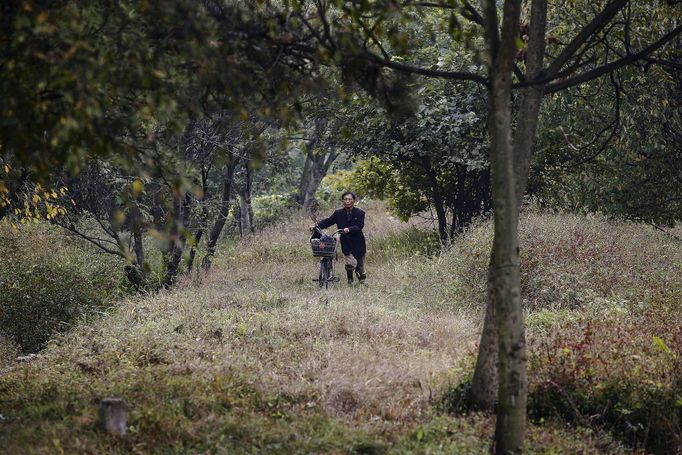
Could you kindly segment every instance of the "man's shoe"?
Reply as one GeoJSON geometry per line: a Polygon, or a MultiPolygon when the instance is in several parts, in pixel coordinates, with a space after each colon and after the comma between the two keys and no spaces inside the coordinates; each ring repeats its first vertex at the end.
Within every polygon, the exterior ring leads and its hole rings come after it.
{"type": "Polygon", "coordinates": [[[357,275],[359,281],[361,282],[365,280],[366,278],[366,274],[364,273],[360,274],[360,273],[356,271],[356,275],[357,275]]]}
{"type": "Polygon", "coordinates": [[[348,284],[351,285],[353,284],[353,271],[351,270],[347,270],[347,276],[348,284]]]}

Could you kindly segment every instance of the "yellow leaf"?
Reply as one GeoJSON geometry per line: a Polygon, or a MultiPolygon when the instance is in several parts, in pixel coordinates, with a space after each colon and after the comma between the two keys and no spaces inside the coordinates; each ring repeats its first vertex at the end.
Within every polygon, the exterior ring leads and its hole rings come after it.
{"type": "Polygon", "coordinates": [[[36,16],[36,21],[38,24],[42,24],[44,22],[48,19],[48,15],[47,12],[43,11],[36,16]]]}
{"type": "Polygon", "coordinates": [[[140,179],[136,179],[132,182],[131,186],[133,197],[137,197],[144,190],[144,186],[140,179]]]}

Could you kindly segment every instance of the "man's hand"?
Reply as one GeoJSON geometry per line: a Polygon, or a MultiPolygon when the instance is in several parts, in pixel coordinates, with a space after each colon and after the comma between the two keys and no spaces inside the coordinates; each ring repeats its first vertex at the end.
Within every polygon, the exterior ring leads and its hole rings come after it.
{"type": "Polygon", "coordinates": [[[315,226],[316,225],[310,225],[309,227],[309,231],[312,232],[314,230],[315,226]]]}
{"type": "Polygon", "coordinates": [[[343,231],[344,234],[348,234],[350,232],[349,228],[344,228],[343,231]]]}

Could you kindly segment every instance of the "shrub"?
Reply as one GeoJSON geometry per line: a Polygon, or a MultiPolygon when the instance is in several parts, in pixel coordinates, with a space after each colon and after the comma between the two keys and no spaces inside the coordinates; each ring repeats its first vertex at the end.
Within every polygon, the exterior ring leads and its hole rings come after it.
{"type": "MultiPolygon", "coordinates": [[[[332,174],[327,174],[323,179],[315,195],[318,200],[329,203],[337,203],[340,199],[342,192],[348,190],[355,191],[352,175],[351,171],[340,170],[332,174]]],[[[359,198],[363,196],[358,193],[359,198]]]]}
{"type": "Polygon", "coordinates": [[[56,228],[47,225],[39,224],[12,229],[5,226],[0,227],[0,252],[6,266],[0,269],[0,333],[19,345],[23,352],[34,352],[42,348],[53,333],[66,330],[80,317],[102,308],[120,296],[124,289],[121,260],[101,254],[73,239],[69,238],[56,228]]]}
{"type": "Polygon", "coordinates": [[[292,195],[273,194],[254,197],[253,201],[254,221],[258,230],[289,217],[293,213],[298,213],[299,207],[292,195]]]}
{"type": "Polygon", "coordinates": [[[529,417],[535,421],[556,418],[583,426],[598,426],[620,436],[623,441],[636,449],[644,449],[656,453],[670,453],[682,450],[682,361],[682,319],[678,313],[660,307],[655,310],[640,314],[615,316],[601,320],[592,320],[587,317],[572,325],[565,325],[551,336],[537,343],[530,356],[529,417]]]}

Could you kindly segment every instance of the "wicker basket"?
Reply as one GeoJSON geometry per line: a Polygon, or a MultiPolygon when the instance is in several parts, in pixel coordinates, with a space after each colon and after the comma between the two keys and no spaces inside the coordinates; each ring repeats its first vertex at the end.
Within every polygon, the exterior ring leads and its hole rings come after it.
{"type": "Polygon", "coordinates": [[[336,250],[336,246],[337,240],[332,237],[327,236],[320,238],[314,238],[310,240],[311,248],[314,256],[321,257],[330,257],[334,256],[336,250]]]}

